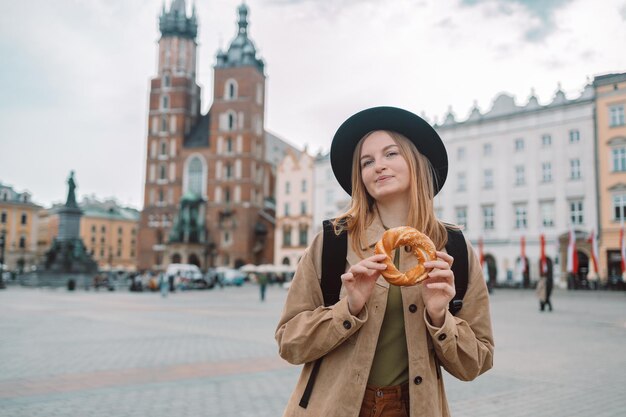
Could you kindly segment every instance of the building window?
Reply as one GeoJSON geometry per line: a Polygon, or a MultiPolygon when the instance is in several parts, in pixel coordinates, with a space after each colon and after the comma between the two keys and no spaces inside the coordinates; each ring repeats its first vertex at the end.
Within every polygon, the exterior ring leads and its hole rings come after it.
{"type": "Polygon", "coordinates": [[[569,143],[572,144],[579,143],[580,141],[580,134],[579,130],[575,129],[569,131],[569,143]]]}
{"type": "Polygon", "coordinates": [[[285,183],[285,194],[288,195],[290,194],[290,182],[288,181],[286,182],[285,183]]]}
{"type": "Polygon", "coordinates": [[[308,235],[308,226],[304,225],[301,225],[299,229],[299,246],[305,246],[307,245],[308,235]]]}
{"type": "Polygon", "coordinates": [[[327,205],[331,205],[334,201],[334,191],[331,189],[327,189],[326,192],[326,203],[327,205]]]}
{"type": "Polygon", "coordinates": [[[456,217],[456,224],[460,226],[467,226],[467,207],[463,206],[465,207],[456,207],[455,211],[456,217]]]}
{"type": "Polygon", "coordinates": [[[544,227],[554,227],[554,202],[540,202],[541,222],[544,227]]]}
{"type": "Polygon", "coordinates": [[[285,203],[284,206],[284,214],[285,216],[289,216],[290,215],[289,211],[290,207],[289,203],[285,203]]]}
{"type": "Polygon", "coordinates": [[[232,165],[229,161],[225,166],[225,177],[228,179],[232,178],[232,165]]]}
{"type": "Polygon", "coordinates": [[[626,171],[626,146],[621,146],[619,147],[614,147],[611,151],[612,156],[612,160],[613,172],[622,172],[626,171]]]}
{"type": "Polygon", "coordinates": [[[613,203],[613,221],[622,220],[626,220],[626,194],[615,194],[612,199],[613,203]]]}
{"type": "Polygon", "coordinates": [[[483,173],[483,177],[484,181],[483,184],[485,189],[489,189],[493,188],[493,170],[491,169],[485,169],[483,173]]]}
{"type": "Polygon", "coordinates": [[[237,98],[238,92],[237,93],[238,87],[237,83],[234,79],[230,79],[226,81],[225,88],[225,99],[230,100],[237,98]]]}
{"type": "Polygon", "coordinates": [[[236,122],[236,118],[234,113],[233,112],[229,112],[227,118],[227,122],[228,130],[233,131],[231,130],[235,130],[236,122]]]}
{"type": "Polygon", "coordinates": [[[190,160],[188,167],[188,191],[189,191],[199,196],[202,195],[203,169],[202,162],[199,157],[195,156],[190,160]]]}
{"type": "Polygon", "coordinates": [[[92,233],[96,233],[96,226],[94,225],[92,225],[91,230],[92,233]]]}
{"type": "Polygon", "coordinates": [[[570,212],[570,221],[572,225],[582,225],[584,221],[583,200],[575,200],[569,202],[570,212]]]}
{"type": "Polygon", "coordinates": [[[26,213],[22,213],[21,218],[21,225],[26,225],[27,223],[27,215],[26,213]]]}
{"type": "Polygon", "coordinates": [[[457,150],[457,160],[459,160],[460,161],[465,159],[466,153],[466,149],[463,147],[459,147],[457,150]]]}
{"type": "Polygon", "coordinates": [[[283,245],[284,247],[288,247],[291,246],[291,227],[289,226],[284,226],[283,229],[283,245]]]}
{"type": "Polygon", "coordinates": [[[514,144],[515,150],[516,152],[525,150],[524,149],[524,139],[522,138],[516,138],[514,144]]]}
{"type": "Polygon", "coordinates": [[[167,122],[167,118],[166,116],[162,116],[161,119],[161,131],[166,133],[168,124],[167,122]]]}
{"type": "Polygon", "coordinates": [[[4,210],[0,215],[0,223],[5,224],[7,221],[7,214],[4,210]]]}
{"type": "Polygon", "coordinates": [[[228,137],[226,140],[226,149],[229,154],[233,152],[233,143],[232,138],[228,137]]]}
{"type": "Polygon", "coordinates": [[[307,212],[307,206],[306,201],[301,201],[300,209],[301,207],[300,213],[301,215],[305,215],[307,212]]]}
{"type": "Polygon", "coordinates": [[[26,238],[23,236],[21,236],[19,240],[19,248],[23,249],[24,248],[26,247],[26,238]]]}
{"type": "Polygon", "coordinates": [[[518,229],[526,229],[527,227],[527,210],[526,205],[516,205],[514,206],[515,214],[515,228],[518,229]]]}
{"type": "Polygon", "coordinates": [[[301,192],[304,193],[307,191],[307,184],[306,180],[302,180],[301,185],[301,192]]]}
{"type": "Polygon", "coordinates": [[[168,109],[169,107],[169,97],[167,96],[162,96],[162,102],[161,100],[162,108],[163,109],[168,109]]]}
{"type": "Polygon", "coordinates": [[[515,185],[520,186],[525,184],[525,170],[524,166],[518,165],[519,166],[515,166],[515,185]]]}
{"type": "Polygon", "coordinates": [[[552,179],[551,162],[543,162],[542,165],[542,182],[547,183],[552,181],[552,179]]]}
{"type": "Polygon", "coordinates": [[[547,134],[543,134],[545,135],[542,135],[542,147],[550,147],[552,143],[552,140],[551,135],[547,134]]]}
{"type": "Polygon", "coordinates": [[[167,143],[166,141],[162,141],[161,143],[160,152],[161,155],[166,156],[167,154],[167,143]]]}
{"type": "Polygon", "coordinates": [[[106,232],[106,228],[103,224],[103,226],[101,226],[101,233],[105,233],[106,232]]]}
{"type": "Polygon", "coordinates": [[[164,180],[168,179],[167,178],[167,171],[165,163],[159,166],[159,179],[164,180]]]}
{"type": "Polygon", "coordinates": [[[163,82],[163,86],[166,87],[170,87],[170,76],[168,75],[164,75],[163,82]]]}
{"type": "Polygon", "coordinates": [[[624,109],[624,105],[615,105],[609,107],[610,119],[610,127],[621,126],[625,125],[624,109]]]}
{"type": "Polygon", "coordinates": [[[121,235],[123,234],[123,230],[122,227],[118,227],[118,234],[121,235]]]}
{"type": "Polygon", "coordinates": [[[457,174],[457,191],[465,191],[466,189],[466,176],[464,172],[461,172],[457,174]]]}
{"type": "Polygon", "coordinates": [[[224,199],[226,203],[230,203],[231,201],[231,197],[230,188],[228,187],[227,186],[224,190],[224,199]]]}
{"type": "Polygon", "coordinates": [[[570,162],[570,179],[575,180],[577,180],[581,178],[581,174],[580,161],[579,159],[571,159],[570,162]]]}
{"type": "Polygon", "coordinates": [[[483,145],[483,155],[486,156],[490,156],[492,153],[492,145],[491,143],[487,143],[483,145]]]}
{"type": "Polygon", "coordinates": [[[487,205],[482,207],[483,217],[483,229],[486,230],[493,230],[495,227],[495,210],[493,205],[487,205]]]}

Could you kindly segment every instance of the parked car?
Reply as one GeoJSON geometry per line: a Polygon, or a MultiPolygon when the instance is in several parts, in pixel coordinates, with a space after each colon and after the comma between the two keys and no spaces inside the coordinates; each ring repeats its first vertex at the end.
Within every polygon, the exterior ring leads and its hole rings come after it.
{"type": "Polygon", "coordinates": [[[242,286],[246,279],[246,274],[239,270],[226,267],[216,267],[215,270],[217,276],[217,280],[224,285],[229,285],[242,286]]]}
{"type": "Polygon", "coordinates": [[[191,288],[213,288],[214,283],[205,277],[199,267],[193,264],[169,264],[165,273],[167,277],[174,276],[176,286],[186,289],[191,288]]]}

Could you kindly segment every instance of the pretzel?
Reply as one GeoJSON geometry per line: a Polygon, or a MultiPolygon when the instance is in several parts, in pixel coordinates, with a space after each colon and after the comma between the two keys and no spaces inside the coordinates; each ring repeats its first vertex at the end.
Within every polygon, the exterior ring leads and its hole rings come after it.
{"type": "Polygon", "coordinates": [[[381,272],[384,278],[391,284],[399,286],[407,286],[414,285],[426,279],[432,268],[428,269],[423,266],[424,262],[436,259],[436,249],[433,243],[429,237],[415,229],[408,226],[402,226],[387,230],[376,244],[375,249],[375,254],[384,254],[388,257],[382,262],[387,265],[387,269],[381,272]],[[405,273],[401,273],[395,266],[391,258],[391,251],[396,248],[403,246],[410,246],[414,255],[418,258],[419,264],[405,273]]]}

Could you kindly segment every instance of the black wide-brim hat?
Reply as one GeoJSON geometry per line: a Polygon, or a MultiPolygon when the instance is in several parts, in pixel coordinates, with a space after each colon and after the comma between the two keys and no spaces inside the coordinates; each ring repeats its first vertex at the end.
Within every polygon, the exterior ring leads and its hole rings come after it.
{"type": "Polygon", "coordinates": [[[373,131],[384,130],[400,133],[407,138],[416,146],[417,150],[429,160],[432,166],[434,196],[440,191],[446,180],[448,169],[448,159],[446,150],[442,140],[432,126],[422,118],[406,110],[394,107],[375,107],[358,112],[346,120],[339,128],[333,138],[330,151],[331,166],[335,176],[341,186],[348,194],[352,195],[352,185],[351,178],[353,154],[359,141],[367,134],[373,131]]]}

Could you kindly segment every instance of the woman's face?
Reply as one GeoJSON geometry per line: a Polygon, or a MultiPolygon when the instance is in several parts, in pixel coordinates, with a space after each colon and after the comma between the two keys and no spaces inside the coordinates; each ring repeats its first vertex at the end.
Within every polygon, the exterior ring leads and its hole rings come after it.
{"type": "Polygon", "coordinates": [[[361,174],[365,187],[368,192],[377,202],[392,197],[396,197],[409,191],[410,183],[410,173],[408,164],[401,154],[398,146],[391,136],[387,133],[383,131],[375,131],[366,138],[362,145],[360,159],[359,159],[361,174]]]}

